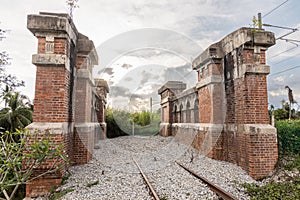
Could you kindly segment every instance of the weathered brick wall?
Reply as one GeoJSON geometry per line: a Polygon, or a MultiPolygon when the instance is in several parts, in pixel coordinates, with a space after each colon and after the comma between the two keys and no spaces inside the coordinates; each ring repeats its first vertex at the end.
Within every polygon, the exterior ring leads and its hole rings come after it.
{"type": "Polygon", "coordinates": [[[63,122],[68,121],[69,109],[68,111],[69,97],[69,88],[70,82],[69,80],[70,74],[64,67],[50,66],[37,66],[36,73],[37,74],[36,79],[35,93],[34,104],[34,109],[33,120],[36,122],[63,122]]]}
{"type": "MultiPolygon", "coordinates": [[[[42,138],[45,134],[49,137],[51,144],[54,146],[62,145],[64,151],[70,162],[61,161],[55,164],[55,167],[62,163],[62,167],[57,173],[49,174],[26,185],[26,196],[32,196],[42,195],[48,192],[55,186],[60,184],[66,170],[71,164],[83,164],[88,162],[92,157],[94,146],[97,141],[106,137],[106,127],[103,115],[105,113],[107,87],[105,94],[101,93],[97,93],[92,75],[92,69],[94,65],[98,63],[98,56],[93,43],[89,38],[78,32],[71,19],[67,14],[48,13],[41,13],[38,15],[28,15],[27,28],[38,38],[38,45],[37,54],[33,54],[32,61],[37,67],[34,106],[33,123],[27,127],[32,133],[38,132],[42,138]],[[102,116],[100,121],[95,115],[102,116]],[[101,109],[97,109],[100,105],[101,109]]],[[[33,176],[52,168],[53,159],[46,159],[41,168],[35,169],[33,176]]]]}
{"type": "MultiPolygon", "coordinates": [[[[179,123],[172,123],[170,120],[168,126],[172,127],[169,135],[180,135],[179,139],[185,137],[181,136],[194,137],[194,141],[190,143],[202,153],[212,158],[231,162],[237,164],[247,171],[253,178],[260,178],[268,175],[273,170],[278,158],[278,154],[276,129],[268,124],[268,105],[266,77],[269,72],[269,66],[266,65],[266,58],[265,53],[267,48],[275,44],[274,34],[263,30],[258,30],[254,31],[248,28],[242,28],[228,35],[219,42],[214,44],[209,47],[193,61],[193,69],[197,71],[198,75],[198,82],[196,86],[199,102],[199,120],[197,124],[184,124],[184,120],[179,123]]],[[[172,104],[172,98],[168,101],[166,101],[162,91],[168,90],[168,84],[166,84],[158,91],[162,98],[162,106],[172,104]]],[[[183,103],[183,107],[187,106],[182,102],[177,104],[179,105],[183,103]]],[[[187,116],[187,111],[182,113],[187,116]]],[[[166,134],[161,131],[162,136],[166,134]]],[[[180,96],[180,92],[175,95],[180,96]]]]}

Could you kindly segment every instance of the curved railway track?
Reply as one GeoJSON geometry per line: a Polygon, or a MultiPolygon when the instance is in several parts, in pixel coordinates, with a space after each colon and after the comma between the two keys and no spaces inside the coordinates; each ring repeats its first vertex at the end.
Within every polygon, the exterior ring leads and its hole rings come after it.
{"type": "MultiPolygon", "coordinates": [[[[218,195],[221,199],[226,200],[238,200],[238,198],[237,198],[228,192],[224,190],[216,185],[212,183],[205,178],[199,175],[195,172],[182,164],[176,161],[175,162],[175,163],[190,173],[190,174],[199,179],[209,187],[211,191],[212,191],[218,195]]],[[[150,183],[147,177],[142,170],[140,166],[137,162],[137,161],[133,159],[134,162],[138,168],[145,182],[151,193],[151,197],[152,195],[155,200],[160,200],[159,196],[157,194],[150,183]]]]}

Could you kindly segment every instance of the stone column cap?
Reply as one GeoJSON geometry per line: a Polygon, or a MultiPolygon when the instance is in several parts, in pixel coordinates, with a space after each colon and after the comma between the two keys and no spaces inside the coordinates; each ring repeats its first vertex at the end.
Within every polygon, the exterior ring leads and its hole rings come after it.
{"type": "Polygon", "coordinates": [[[256,29],[243,27],[231,33],[218,42],[211,45],[192,62],[192,67],[195,71],[200,68],[210,61],[213,63],[223,58],[226,53],[230,52],[239,47],[243,45],[251,47],[255,46],[259,46],[267,48],[273,46],[275,43],[275,37],[273,32],[267,31],[263,29],[256,29]]]}
{"type": "Polygon", "coordinates": [[[84,55],[88,55],[90,58],[93,66],[94,65],[98,65],[98,55],[94,45],[93,41],[91,40],[86,36],[80,33],[79,32],[79,36],[77,42],[77,50],[78,54],[84,55]]]}
{"type": "Polygon", "coordinates": [[[68,35],[69,36],[71,40],[73,40],[75,44],[78,36],[78,32],[72,20],[69,16],[68,14],[62,13],[55,13],[41,12],[38,14],[31,14],[27,16],[27,28],[35,35],[39,35],[52,33],[55,34],[59,34],[63,33],[68,35]]]}
{"type": "Polygon", "coordinates": [[[186,83],[185,83],[181,81],[167,81],[160,89],[159,87],[158,94],[162,94],[164,91],[169,89],[170,90],[182,90],[182,91],[186,89],[186,83]]]}
{"type": "Polygon", "coordinates": [[[109,93],[109,88],[106,80],[100,78],[95,78],[94,80],[96,89],[98,86],[98,88],[102,87],[105,88],[106,92],[109,93]]]}

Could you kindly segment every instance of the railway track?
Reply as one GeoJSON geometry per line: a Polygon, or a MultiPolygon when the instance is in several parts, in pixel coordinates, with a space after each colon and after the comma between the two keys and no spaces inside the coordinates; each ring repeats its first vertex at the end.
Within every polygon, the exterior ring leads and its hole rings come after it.
{"type": "Polygon", "coordinates": [[[209,181],[203,177],[202,177],[196,173],[192,170],[183,165],[176,161],[175,161],[178,165],[187,171],[194,176],[199,179],[203,182],[208,185],[208,187],[220,197],[225,200],[239,200],[236,197],[226,191],[214,184],[209,181]]]}
{"type": "MultiPolygon", "coordinates": [[[[226,200],[238,200],[238,198],[237,198],[231,194],[214,184],[209,181],[203,177],[199,175],[192,170],[188,168],[182,164],[176,161],[175,161],[177,165],[178,165],[190,173],[190,174],[199,179],[207,185],[210,189],[212,191],[218,195],[221,199],[226,200]]],[[[151,197],[152,195],[155,200],[160,200],[160,199],[150,183],[147,177],[142,170],[140,166],[137,162],[136,160],[133,160],[136,165],[138,168],[145,182],[151,193],[151,197]]]]}

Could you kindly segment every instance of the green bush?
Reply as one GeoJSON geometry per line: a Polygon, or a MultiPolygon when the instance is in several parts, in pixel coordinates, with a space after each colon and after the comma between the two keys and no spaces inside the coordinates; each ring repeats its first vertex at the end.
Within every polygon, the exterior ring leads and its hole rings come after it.
{"type": "Polygon", "coordinates": [[[131,135],[133,134],[133,126],[134,128],[134,135],[154,135],[158,133],[159,129],[160,117],[159,113],[151,113],[147,111],[138,112],[132,113],[123,110],[107,109],[106,115],[107,131],[107,136],[108,138],[112,138],[120,136],[131,135]]]}
{"type": "Polygon", "coordinates": [[[107,109],[106,114],[107,132],[107,136],[108,138],[112,138],[122,136],[128,135],[126,131],[130,129],[130,121],[129,123],[128,118],[129,116],[124,112],[117,110],[107,109]],[[123,125],[122,126],[122,127],[119,126],[123,125]],[[123,123],[120,123],[121,122],[123,123]]]}
{"type": "Polygon", "coordinates": [[[242,185],[246,188],[246,192],[251,196],[251,200],[280,200],[293,200],[300,199],[300,178],[298,177],[294,182],[276,183],[269,183],[261,187],[255,184],[252,184],[246,183],[242,185]]]}
{"type": "Polygon", "coordinates": [[[47,174],[55,173],[62,165],[62,161],[68,162],[62,147],[64,146],[60,145],[54,147],[51,142],[49,136],[43,136],[42,139],[38,133],[30,133],[26,131],[19,131],[11,133],[7,131],[2,133],[0,137],[0,199],[4,198],[8,200],[17,199],[21,196],[17,193],[24,191],[24,184],[43,176],[47,174]],[[44,161],[48,159],[54,160],[52,167],[38,174],[33,176],[35,169],[40,169],[43,165],[44,161]],[[18,142],[15,141],[15,138],[18,138],[18,142]]]}
{"type": "Polygon", "coordinates": [[[290,155],[299,154],[300,152],[300,120],[293,120],[291,121],[285,120],[281,121],[276,121],[276,124],[278,139],[279,150],[280,156],[286,155],[290,155]]]}

